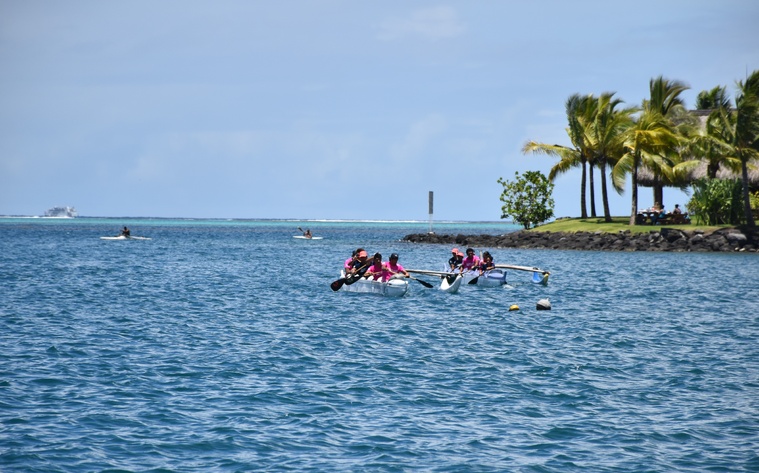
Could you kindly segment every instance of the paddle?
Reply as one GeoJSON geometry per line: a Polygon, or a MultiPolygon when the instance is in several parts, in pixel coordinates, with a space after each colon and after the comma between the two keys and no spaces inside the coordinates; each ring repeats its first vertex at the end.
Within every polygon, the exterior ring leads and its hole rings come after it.
{"type": "Polygon", "coordinates": [[[365,273],[368,269],[368,263],[358,268],[358,272],[336,280],[331,283],[330,286],[333,291],[338,291],[345,284],[350,285],[354,283],[360,279],[365,273]]]}
{"type": "Polygon", "coordinates": [[[330,285],[331,289],[336,292],[340,290],[340,289],[345,283],[347,279],[348,278],[340,278],[340,279],[333,281],[330,285]]]}
{"type": "Polygon", "coordinates": [[[427,282],[416,278],[412,276],[408,276],[408,278],[416,281],[423,285],[424,287],[428,288],[432,288],[435,287],[431,284],[427,282]]]}
{"type": "Polygon", "coordinates": [[[350,285],[356,282],[362,278],[368,270],[371,265],[368,261],[367,263],[357,269],[357,273],[354,274],[346,278],[346,285],[350,285]]]}
{"type": "Polygon", "coordinates": [[[477,284],[478,278],[481,276],[479,275],[478,275],[468,282],[469,285],[472,285],[477,284]]]}

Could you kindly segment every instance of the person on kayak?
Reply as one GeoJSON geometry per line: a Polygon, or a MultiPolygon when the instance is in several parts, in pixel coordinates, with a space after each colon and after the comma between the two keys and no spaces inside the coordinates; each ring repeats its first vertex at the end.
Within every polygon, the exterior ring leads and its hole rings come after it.
{"type": "Polygon", "coordinates": [[[122,231],[121,232],[121,236],[129,237],[130,235],[130,230],[125,226],[124,226],[122,231]]]}
{"type": "Polygon", "coordinates": [[[382,255],[379,253],[375,253],[371,264],[366,272],[365,276],[367,279],[371,278],[376,281],[379,280],[385,282],[389,279],[392,274],[385,266],[382,262],[382,255]]]}
{"type": "Polygon", "coordinates": [[[401,274],[405,277],[410,277],[409,273],[406,271],[402,265],[398,264],[399,256],[397,253],[392,253],[390,257],[389,256],[389,261],[385,265],[386,269],[393,275],[397,274],[401,274]]]}
{"type": "Polygon", "coordinates": [[[304,237],[308,239],[310,239],[312,238],[312,234],[310,230],[311,229],[306,229],[306,230],[303,234],[304,237]]]}
{"type": "Polygon", "coordinates": [[[460,272],[471,271],[477,269],[479,265],[480,261],[478,257],[476,256],[473,248],[467,248],[466,253],[466,258],[463,259],[460,268],[460,272]]]}

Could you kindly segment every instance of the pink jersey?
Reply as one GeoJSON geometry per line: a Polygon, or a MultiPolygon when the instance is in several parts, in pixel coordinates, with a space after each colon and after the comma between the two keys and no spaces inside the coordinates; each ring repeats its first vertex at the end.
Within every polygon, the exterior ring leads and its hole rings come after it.
{"type": "Polygon", "coordinates": [[[473,256],[468,256],[463,260],[461,265],[464,271],[467,271],[471,270],[476,269],[480,262],[480,258],[475,255],[471,255],[473,256]]]}
{"type": "Polygon", "coordinates": [[[387,281],[392,275],[387,269],[384,264],[380,265],[379,268],[376,264],[372,264],[369,268],[366,274],[368,275],[371,273],[370,277],[374,280],[380,280],[383,282],[387,281]]]}
{"type": "Polygon", "coordinates": [[[406,270],[405,269],[402,265],[398,264],[393,264],[390,260],[383,265],[388,269],[386,270],[390,271],[392,273],[402,273],[406,270]]]}
{"type": "Polygon", "coordinates": [[[352,267],[353,259],[354,261],[353,257],[351,257],[344,261],[344,269],[347,271],[351,269],[352,267]]]}

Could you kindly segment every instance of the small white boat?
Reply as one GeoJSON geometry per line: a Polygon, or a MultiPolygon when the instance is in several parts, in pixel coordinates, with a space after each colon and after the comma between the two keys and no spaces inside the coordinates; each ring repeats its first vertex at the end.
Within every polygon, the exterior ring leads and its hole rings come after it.
{"type": "MultiPolygon", "coordinates": [[[[404,278],[392,278],[385,282],[362,278],[352,283],[346,283],[338,290],[346,292],[364,293],[377,294],[392,297],[401,297],[405,295],[408,290],[409,282],[404,278]]],[[[346,277],[344,271],[341,271],[340,278],[346,277]]]]}
{"type": "Polygon", "coordinates": [[[115,240],[119,241],[126,240],[150,240],[152,239],[148,237],[134,236],[130,236],[120,235],[118,236],[108,236],[100,237],[100,239],[105,240],[115,240]]]}
{"type": "Polygon", "coordinates": [[[292,237],[296,239],[311,240],[319,240],[323,239],[323,237],[317,236],[308,237],[303,235],[296,235],[292,237]]]}
{"type": "Polygon", "coordinates": [[[44,217],[49,218],[74,218],[78,216],[78,214],[74,207],[66,206],[60,206],[58,207],[54,207],[49,209],[45,212],[44,217]]]}

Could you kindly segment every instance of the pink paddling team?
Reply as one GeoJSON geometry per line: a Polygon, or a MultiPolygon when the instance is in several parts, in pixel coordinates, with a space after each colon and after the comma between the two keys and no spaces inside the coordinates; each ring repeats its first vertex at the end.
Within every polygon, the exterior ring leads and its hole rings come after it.
{"type": "Polygon", "coordinates": [[[399,257],[397,253],[392,253],[388,261],[383,264],[381,253],[375,253],[371,261],[368,258],[368,253],[362,248],[358,248],[351,257],[346,260],[344,264],[345,276],[358,274],[361,277],[370,278],[384,282],[388,281],[393,276],[399,274],[409,278],[410,274],[398,263],[399,257]]]}

